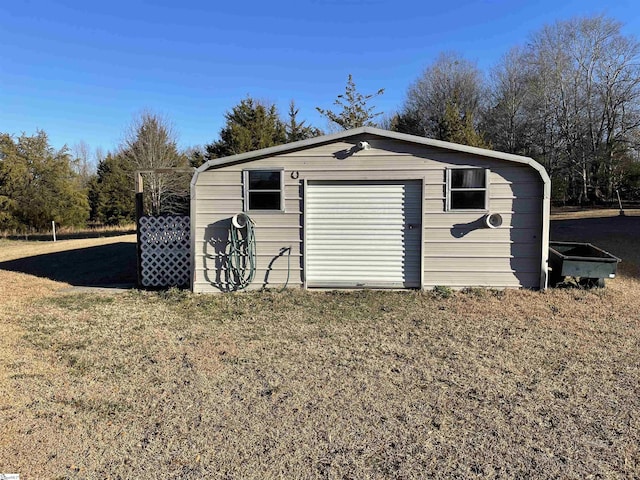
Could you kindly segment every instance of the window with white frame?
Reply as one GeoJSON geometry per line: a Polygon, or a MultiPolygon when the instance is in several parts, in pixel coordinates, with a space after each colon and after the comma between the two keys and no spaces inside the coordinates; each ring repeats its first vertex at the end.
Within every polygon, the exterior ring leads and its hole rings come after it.
{"type": "Polygon", "coordinates": [[[267,211],[284,211],[283,186],[283,170],[277,169],[260,169],[258,170],[246,170],[243,172],[244,176],[244,198],[246,211],[258,210],[267,211]]]}
{"type": "Polygon", "coordinates": [[[452,168],[447,170],[447,210],[487,210],[488,198],[488,169],[478,168],[452,168]]]}

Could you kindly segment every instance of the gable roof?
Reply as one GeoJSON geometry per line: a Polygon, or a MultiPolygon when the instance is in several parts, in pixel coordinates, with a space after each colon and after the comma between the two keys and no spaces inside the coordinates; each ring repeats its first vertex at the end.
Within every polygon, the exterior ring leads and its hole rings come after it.
{"type": "Polygon", "coordinates": [[[199,173],[203,172],[209,169],[229,164],[240,163],[270,156],[287,153],[312,147],[330,143],[363,134],[368,134],[380,137],[449,150],[487,157],[527,165],[538,171],[545,185],[544,192],[544,198],[549,198],[550,192],[550,179],[543,166],[531,158],[492,150],[469,146],[412,135],[394,132],[372,127],[361,127],[336,133],[285,144],[221,158],[209,160],[196,169],[191,184],[195,185],[199,173]]]}

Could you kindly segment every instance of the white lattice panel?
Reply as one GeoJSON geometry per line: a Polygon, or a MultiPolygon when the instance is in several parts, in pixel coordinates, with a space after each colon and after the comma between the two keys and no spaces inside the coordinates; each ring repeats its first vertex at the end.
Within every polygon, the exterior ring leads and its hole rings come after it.
{"type": "Polygon", "coordinates": [[[141,216],[138,227],[140,232],[141,278],[141,285],[148,287],[158,287],[185,286],[189,284],[191,255],[190,250],[190,216],[168,215],[166,216],[141,216]]]}

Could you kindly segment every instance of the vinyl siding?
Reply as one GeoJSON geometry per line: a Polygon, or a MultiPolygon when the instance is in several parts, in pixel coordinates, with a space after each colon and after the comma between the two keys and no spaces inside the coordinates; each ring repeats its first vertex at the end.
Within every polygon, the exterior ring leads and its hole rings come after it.
{"type": "MultiPolygon", "coordinates": [[[[231,216],[243,210],[242,170],[246,168],[284,168],[285,212],[252,212],[257,242],[258,264],[255,280],[250,288],[278,287],[286,281],[289,272],[287,254],[280,255],[282,249],[291,248],[289,286],[304,285],[303,259],[304,221],[304,180],[420,180],[423,185],[423,281],[426,289],[440,284],[458,288],[478,286],[535,288],[539,287],[542,238],[542,207],[543,183],[538,173],[527,165],[364,134],[347,142],[341,141],[233,165],[225,165],[200,173],[193,188],[194,266],[194,291],[209,292],[220,291],[220,277],[215,261],[223,254],[222,245],[225,241],[231,216]],[[503,214],[503,226],[497,229],[484,228],[481,223],[485,212],[446,212],[446,168],[454,166],[477,166],[490,169],[489,201],[488,212],[503,214]],[[368,141],[373,148],[345,156],[344,152],[361,140],[368,141]],[[292,172],[297,172],[297,178],[292,178],[292,172]]],[[[328,250],[327,255],[341,254],[328,250]]]]}

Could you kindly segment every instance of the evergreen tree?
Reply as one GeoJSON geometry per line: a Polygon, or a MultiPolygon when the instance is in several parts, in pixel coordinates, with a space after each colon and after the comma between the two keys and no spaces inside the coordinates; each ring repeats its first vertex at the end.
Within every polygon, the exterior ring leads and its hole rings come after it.
{"type": "Polygon", "coordinates": [[[289,106],[289,110],[288,114],[289,118],[286,128],[286,132],[287,142],[293,142],[315,137],[322,135],[322,131],[317,128],[305,125],[306,121],[298,122],[297,117],[299,110],[295,107],[295,102],[291,99],[289,106]]]}
{"type": "Polygon", "coordinates": [[[287,132],[284,124],[280,119],[275,105],[267,105],[257,101],[249,96],[225,114],[226,124],[222,129],[218,140],[206,146],[206,154],[208,159],[233,155],[287,143],[287,132]]]}
{"type": "Polygon", "coordinates": [[[186,158],[188,165],[195,168],[199,167],[207,161],[206,153],[203,147],[199,146],[193,146],[187,148],[182,151],[182,155],[186,158]]]}
{"type": "Polygon", "coordinates": [[[109,154],[99,162],[96,175],[89,181],[89,197],[91,208],[92,220],[108,225],[117,225],[134,221],[135,215],[134,180],[134,167],[130,160],[122,154],[109,154]]]}
{"type": "Polygon", "coordinates": [[[83,226],[88,218],[89,208],[86,190],[81,183],[81,179],[72,169],[71,158],[66,147],[56,151],[50,146],[47,134],[38,130],[34,136],[22,135],[16,139],[7,134],[0,134],[0,205],[3,211],[0,215],[0,228],[30,231],[48,229],[51,221],[66,226],[83,226]]]}
{"type": "Polygon", "coordinates": [[[419,136],[427,136],[426,131],[422,122],[422,119],[419,113],[415,111],[405,109],[405,110],[397,114],[391,118],[389,124],[390,124],[388,129],[396,132],[409,134],[419,136]]]}
{"type": "Polygon", "coordinates": [[[340,94],[333,104],[342,109],[336,112],[318,107],[315,108],[319,113],[340,127],[345,130],[366,126],[374,126],[373,119],[383,113],[381,112],[375,112],[375,107],[367,105],[371,99],[384,93],[384,88],[379,89],[376,93],[366,95],[360,94],[357,90],[351,74],[349,74],[346,87],[344,94],[340,94]]]}
{"type": "Polygon", "coordinates": [[[462,112],[456,101],[447,101],[444,114],[438,123],[438,139],[455,143],[482,148],[489,148],[489,146],[484,140],[481,134],[477,132],[473,122],[473,114],[462,112]]]}

